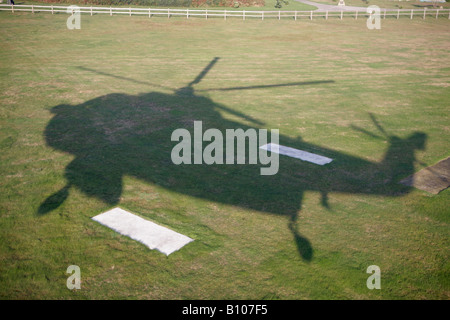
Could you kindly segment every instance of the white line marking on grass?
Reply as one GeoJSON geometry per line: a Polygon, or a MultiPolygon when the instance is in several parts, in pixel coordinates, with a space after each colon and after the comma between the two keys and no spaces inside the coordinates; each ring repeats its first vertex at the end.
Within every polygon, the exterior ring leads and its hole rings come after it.
{"type": "Polygon", "coordinates": [[[98,215],[92,218],[93,220],[98,222],[121,234],[129,237],[144,244],[151,249],[155,249],[168,256],[194,240],[188,237],[166,228],[119,208],[115,208],[104,213],[98,215]]]}
{"type": "Polygon", "coordinates": [[[297,149],[271,143],[260,146],[260,148],[265,150],[272,151],[272,147],[275,150],[272,152],[276,152],[276,145],[278,147],[278,151],[277,153],[309,162],[320,165],[324,165],[333,161],[333,159],[322,156],[312,153],[297,149]]]}

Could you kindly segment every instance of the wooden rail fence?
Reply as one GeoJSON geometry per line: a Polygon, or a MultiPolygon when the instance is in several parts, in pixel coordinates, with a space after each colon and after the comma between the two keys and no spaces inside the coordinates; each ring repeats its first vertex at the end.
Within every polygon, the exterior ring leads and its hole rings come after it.
{"type": "MultiPolygon", "coordinates": [[[[145,15],[149,17],[160,16],[169,18],[178,16],[185,17],[187,19],[196,17],[205,19],[212,18],[220,18],[225,19],[232,18],[236,18],[244,20],[249,19],[291,19],[295,20],[300,19],[308,19],[321,18],[326,19],[335,17],[340,19],[347,18],[369,17],[369,14],[364,11],[283,11],[232,10],[200,9],[143,8],[109,7],[80,6],[68,10],[69,6],[41,5],[18,5],[0,4],[0,11],[19,12],[30,12],[34,13],[43,12],[51,12],[52,14],[63,13],[71,13],[90,14],[91,16],[95,14],[122,15],[145,15]]],[[[407,17],[411,19],[415,17],[424,19],[427,17],[432,17],[436,19],[443,17],[450,19],[450,9],[381,9],[379,17],[385,19],[389,17],[398,19],[401,17],[407,17]]]]}

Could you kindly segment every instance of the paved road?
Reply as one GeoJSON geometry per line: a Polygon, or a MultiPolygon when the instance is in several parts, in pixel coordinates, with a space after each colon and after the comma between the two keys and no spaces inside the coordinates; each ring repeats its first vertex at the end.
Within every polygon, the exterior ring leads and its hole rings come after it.
{"type": "Polygon", "coordinates": [[[366,7],[348,6],[344,6],[330,5],[318,3],[312,1],[306,0],[294,0],[305,4],[315,6],[319,9],[315,10],[316,11],[322,12],[329,11],[354,11],[352,12],[358,11],[362,11],[366,12],[366,7]]]}

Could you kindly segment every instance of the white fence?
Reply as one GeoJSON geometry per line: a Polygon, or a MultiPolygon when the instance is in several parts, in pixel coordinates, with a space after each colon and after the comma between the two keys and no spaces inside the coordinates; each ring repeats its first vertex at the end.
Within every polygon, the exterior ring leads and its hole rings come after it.
{"type": "MultiPolygon", "coordinates": [[[[149,17],[160,16],[169,18],[179,16],[187,18],[198,17],[205,19],[212,18],[221,18],[226,20],[227,18],[252,19],[293,19],[295,20],[303,18],[309,19],[318,18],[328,19],[330,17],[336,17],[340,19],[347,17],[358,19],[358,15],[361,17],[366,17],[370,15],[363,11],[347,11],[343,10],[339,11],[272,11],[228,10],[192,9],[132,8],[118,7],[120,8],[106,7],[77,7],[76,12],[88,14],[92,15],[97,14],[109,14],[110,16],[119,14],[126,15],[145,15],[149,17]]],[[[383,18],[392,17],[398,19],[404,16],[411,18],[418,17],[425,19],[427,16],[435,18],[444,17],[450,19],[450,9],[428,9],[381,9],[380,16],[383,18]]],[[[39,5],[11,5],[1,4],[0,11],[18,12],[22,11],[36,13],[40,12],[63,13],[67,14],[69,6],[39,5]]]]}

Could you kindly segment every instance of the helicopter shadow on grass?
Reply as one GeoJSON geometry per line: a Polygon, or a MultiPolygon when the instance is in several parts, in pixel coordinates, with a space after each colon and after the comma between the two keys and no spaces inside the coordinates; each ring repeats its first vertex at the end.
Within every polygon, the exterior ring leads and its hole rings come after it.
{"type": "Polygon", "coordinates": [[[66,186],[43,201],[38,210],[38,214],[45,214],[59,207],[68,198],[71,188],[77,188],[87,195],[100,199],[109,205],[118,205],[123,189],[123,176],[131,176],[181,194],[271,214],[286,216],[298,251],[304,261],[310,261],[313,256],[313,249],[309,240],[299,232],[299,219],[304,191],[318,191],[322,196],[322,206],[329,208],[327,197],[329,192],[364,194],[396,195],[406,192],[410,189],[394,183],[399,179],[412,173],[414,169],[414,151],[424,147],[426,136],[418,132],[405,139],[389,137],[390,145],[382,162],[376,163],[347,155],[280,134],[280,144],[320,154],[335,159],[329,164],[321,166],[291,158],[280,156],[278,173],[270,176],[260,175],[261,165],[203,165],[173,164],[170,153],[177,142],[171,141],[172,132],[179,128],[187,128],[192,134],[194,121],[199,120],[203,121],[203,132],[209,128],[215,128],[224,133],[226,129],[240,129],[261,128],[263,123],[246,115],[230,109],[207,98],[193,93],[192,86],[196,80],[173,94],[154,92],[137,95],[117,93],[98,97],[78,105],[59,105],[52,108],[53,117],[46,127],[45,138],[48,145],[57,150],[72,154],[75,158],[65,168],[66,186]],[[245,123],[226,119],[219,111],[227,112],[245,119],[245,123]]]}

